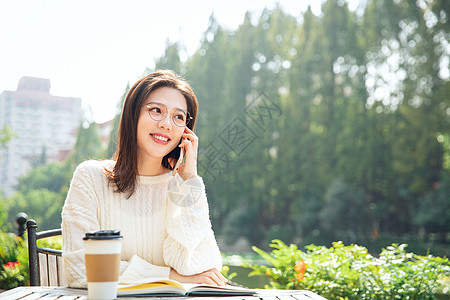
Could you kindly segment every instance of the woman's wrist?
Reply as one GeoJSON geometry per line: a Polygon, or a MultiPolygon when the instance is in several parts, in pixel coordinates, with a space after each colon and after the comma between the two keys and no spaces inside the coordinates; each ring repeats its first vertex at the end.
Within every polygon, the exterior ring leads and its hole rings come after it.
{"type": "Polygon", "coordinates": [[[216,269],[211,269],[198,274],[193,275],[189,276],[184,276],[178,273],[178,272],[171,268],[169,276],[170,279],[175,280],[179,282],[192,283],[200,284],[221,285],[226,285],[227,279],[216,269]]]}
{"type": "Polygon", "coordinates": [[[184,181],[186,181],[193,178],[197,177],[197,173],[196,172],[194,173],[187,173],[180,176],[183,180],[184,181]]]}
{"type": "Polygon", "coordinates": [[[183,276],[181,275],[176,271],[172,268],[170,268],[169,277],[169,279],[175,280],[180,282],[183,280],[181,280],[183,276]]]}

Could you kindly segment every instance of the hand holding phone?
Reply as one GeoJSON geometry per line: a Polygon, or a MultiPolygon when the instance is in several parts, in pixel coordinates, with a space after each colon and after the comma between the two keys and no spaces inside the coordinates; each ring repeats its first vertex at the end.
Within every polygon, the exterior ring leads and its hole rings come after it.
{"type": "Polygon", "coordinates": [[[197,175],[197,160],[198,142],[198,138],[194,132],[190,128],[186,127],[182,135],[182,139],[178,147],[181,147],[180,156],[178,159],[173,170],[172,175],[174,176],[178,173],[184,181],[197,175]]]}

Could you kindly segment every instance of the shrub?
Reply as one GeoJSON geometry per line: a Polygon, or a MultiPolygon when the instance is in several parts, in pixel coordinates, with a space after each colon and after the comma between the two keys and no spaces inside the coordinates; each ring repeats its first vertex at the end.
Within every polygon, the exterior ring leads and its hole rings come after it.
{"type": "Polygon", "coordinates": [[[382,250],[378,258],[371,255],[366,248],[356,245],[344,246],[343,242],[335,242],[330,248],[313,245],[306,246],[306,252],[299,250],[295,244],[288,246],[279,240],[273,240],[271,247],[275,248],[270,254],[256,247],[252,249],[272,265],[252,265],[253,272],[249,275],[266,274],[270,279],[270,285],[265,288],[288,289],[305,289],[313,291],[329,299],[436,299],[436,294],[450,294],[450,264],[447,258],[434,257],[430,255],[421,256],[405,252],[406,244],[399,245],[393,244],[382,250]]]}
{"type": "Polygon", "coordinates": [[[4,233],[0,231],[0,289],[8,289],[23,285],[25,285],[28,281],[28,259],[26,242],[12,233],[4,233]]]}
{"type": "MultiPolygon", "coordinates": [[[[12,233],[5,233],[0,231],[0,289],[10,289],[18,286],[22,286],[27,284],[29,280],[28,257],[28,253],[27,240],[23,240],[12,233]]],[[[61,236],[57,236],[44,239],[38,240],[37,245],[41,247],[62,250],[62,240],[61,236]]]]}
{"type": "Polygon", "coordinates": [[[50,237],[38,240],[37,242],[37,246],[40,247],[53,249],[60,250],[62,249],[62,236],[52,236],[54,237],[50,237]]]}
{"type": "Polygon", "coordinates": [[[234,272],[230,274],[229,275],[230,268],[228,266],[224,265],[221,270],[221,274],[229,281],[230,281],[238,274],[234,272]]]}

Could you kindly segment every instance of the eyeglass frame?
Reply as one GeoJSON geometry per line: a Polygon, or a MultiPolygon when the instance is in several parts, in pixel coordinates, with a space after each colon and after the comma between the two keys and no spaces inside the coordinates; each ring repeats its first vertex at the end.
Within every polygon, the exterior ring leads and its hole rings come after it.
{"type": "MultiPolygon", "coordinates": [[[[158,122],[164,120],[167,116],[169,112],[169,110],[167,106],[165,104],[157,102],[151,102],[147,104],[146,103],[145,107],[148,108],[148,114],[151,119],[158,122]],[[154,119],[154,118],[151,114],[151,104],[155,104],[160,105],[166,108],[166,111],[161,119],[159,120],[154,119]]],[[[173,112],[171,113],[172,117],[171,119],[174,125],[181,128],[187,126],[192,119],[193,121],[193,117],[191,117],[189,111],[186,110],[186,111],[180,108],[177,108],[171,111],[173,112]],[[176,124],[174,120],[174,112],[176,111],[180,111],[184,113],[185,113],[186,117],[185,125],[181,126],[176,124]]]]}

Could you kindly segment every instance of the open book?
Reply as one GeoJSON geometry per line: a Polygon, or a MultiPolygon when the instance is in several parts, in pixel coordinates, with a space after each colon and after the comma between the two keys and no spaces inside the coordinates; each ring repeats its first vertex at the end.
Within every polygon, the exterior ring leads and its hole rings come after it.
{"type": "Polygon", "coordinates": [[[156,295],[220,295],[243,296],[248,296],[256,294],[256,290],[226,285],[228,286],[215,286],[204,284],[194,284],[182,283],[169,279],[158,279],[158,280],[142,283],[130,285],[119,285],[117,296],[133,296],[156,295]]]}

